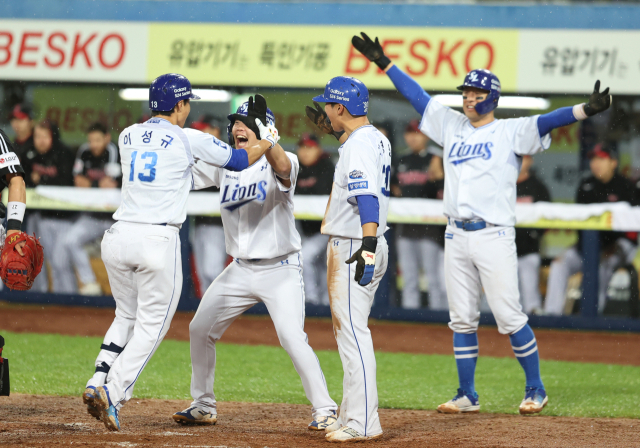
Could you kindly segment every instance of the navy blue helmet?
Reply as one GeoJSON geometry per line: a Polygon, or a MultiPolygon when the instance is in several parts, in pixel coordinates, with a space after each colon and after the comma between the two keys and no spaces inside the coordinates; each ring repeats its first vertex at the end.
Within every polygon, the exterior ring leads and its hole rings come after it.
{"type": "Polygon", "coordinates": [[[340,76],[332,79],[326,84],[324,94],[314,97],[313,101],[329,103],[338,103],[344,105],[351,115],[358,116],[367,115],[369,103],[369,92],[365,84],[356,78],[340,76]]]}
{"type": "Polygon", "coordinates": [[[191,84],[187,78],[179,74],[169,73],[157,77],[151,84],[149,88],[149,109],[159,111],[171,111],[180,100],[191,99],[197,100],[201,98],[193,94],[191,84]]]}
{"type": "Polygon", "coordinates": [[[483,115],[492,111],[497,107],[501,91],[501,86],[498,77],[490,71],[485,69],[477,69],[469,72],[465,77],[463,84],[456,88],[461,91],[466,87],[473,87],[487,91],[489,96],[483,101],[476,104],[475,109],[478,114],[483,115]]]}
{"type": "MultiPolygon", "coordinates": [[[[248,109],[249,103],[247,101],[237,108],[236,113],[227,116],[230,122],[227,126],[227,133],[229,145],[234,146],[234,139],[232,133],[232,127],[236,120],[241,121],[255,133],[258,139],[260,139],[260,134],[256,124],[252,121],[248,119],[248,109]]],[[[272,109],[267,108],[266,116],[267,120],[266,126],[275,125],[275,116],[271,110],[272,109]]]]}

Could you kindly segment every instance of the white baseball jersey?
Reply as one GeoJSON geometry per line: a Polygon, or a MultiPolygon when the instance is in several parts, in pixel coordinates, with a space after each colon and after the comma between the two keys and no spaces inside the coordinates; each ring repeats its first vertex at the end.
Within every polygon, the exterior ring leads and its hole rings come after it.
{"type": "Polygon", "coordinates": [[[356,196],[371,195],[378,198],[379,206],[379,220],[377,232],[377,236],[382,236],[386,229],[388,205],[390,193],[391,147],[389,140],[372,125],[366,125],[355,130],[339,149],[339,160],[336,166],[332,190],[320,232],[328,235],[362,239],[362,230],[356,196]]]}
{"type": "Polygon", "coordinates": [[[444,212],[447,217],[466,220],[481,219],[494,225],[507,226],[515,226],[516,182],[521,166],[521,156],[533,154],[548,149],[552,139],[548,133],[540,138],[537,123],[538,116],[511,119],[495,120],[488,124],[479,128],[473,127],[466,116],[431,99],[422,118],[420,130],[443,148],[444,152],[445,187],[444,192],[444,212]]]}
{"type": "Polygon", "coordinates": [[[246,259],[271,259],[301,250],[301,239],[295,227],[293,196],[299,168],[299,163],[296,155],[286,152],[291,162],[291,171],[290,175],[291,187],[285,187],[277,177],[265,155],[243,172],[234,172],[198,162],[193,166],[193,189],[197,190],[213,186],[220,187],[220,203],[227,253],[235,258],[246,259]]]}
{"type": "Polygon", "coordinates": [[[153,224],[182,224],[186,218],[186,209],[188,193],[191,189],[191,169],[195,158],[219,167],[225,166],[231,158],[233,149],[225,143],[208,134],[192,129],[183,129],[160,117],[154,117],[144,123],[131,126],[122,131],[119,138],[122,172],[122,195],[121,204],[112,217],[120,221],[153,224]]]}

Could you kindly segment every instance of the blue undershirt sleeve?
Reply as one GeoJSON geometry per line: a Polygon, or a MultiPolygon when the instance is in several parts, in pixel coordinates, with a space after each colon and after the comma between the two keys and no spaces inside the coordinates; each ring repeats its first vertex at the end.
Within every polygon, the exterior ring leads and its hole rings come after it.
{"type": "Polygon", "coordinates": [[[423,115],[426,108],[431,98],[423,88],[414,80],[395,65],[386,72],[386,73],[397,89],[411,104],[420,115],[423,115]]]}
{"type": "Polygon", "coordinates": [[[231,171],[241,171],[245,169],[249,166],[248,159],[248,153],[243,149],[234,149],[228,162],[223,168],[227,169],[231,171]]]}
{"type": "Polygon", "coordinates": [[[573,107],[570,106],[561,108],[546,114],[540,115],[537,122],[539,133],[541,137],[549,133],[553,129],[568,125],[578,121],[573,114],[573,107]]]}
{"type": "Polygon", "coordinates": [[[361,195],[356,197],[357,202],[360,216],[361,225],[372,222],[379,224],[379,206],[378,197],[371,195],[361,195]]]}

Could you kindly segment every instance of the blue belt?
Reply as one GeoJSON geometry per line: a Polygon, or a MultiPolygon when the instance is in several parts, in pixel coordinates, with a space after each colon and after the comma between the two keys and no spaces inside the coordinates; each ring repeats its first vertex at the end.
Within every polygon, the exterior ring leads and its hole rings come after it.
{"type": "Polygon", "coordinates": [[[487,227],[487,223],[483,220],[477,221],[467,221],[449,220],[454,223],[456,227],[462,229],[466,231],[475,231],[483,229],[487,227]]]}

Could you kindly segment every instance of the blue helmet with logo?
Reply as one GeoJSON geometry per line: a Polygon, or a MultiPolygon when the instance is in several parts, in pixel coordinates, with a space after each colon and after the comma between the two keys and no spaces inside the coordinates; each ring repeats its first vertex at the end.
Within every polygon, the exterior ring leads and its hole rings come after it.
{"type": "Polygon", "coordinates": [[[197,100],[201,98],[193,94],[191,84],[185,76],[179,74],[169,73],[157,77],[151,84],[149,88],[149,107],[151,110],[164,111],[171,111],[180,100],[191,99],[197,100]]]}
{"type": "Polygon", "coordinates": [[[313,98],[313,101],[329,103],[338,103],[345,106],[351,115],[358,116],[367,115],[369,103],[369,92],[364,83],[357,79],[352,77],[339,76],[332,79],[326,84],[324,94],[313,98]]]}
{"type": "Polygon", "coordinates": [[[489,96],[483,101],[476,104],[475,109],[478,114],[483,115],[492,111],[497,107],[501,91],[501,86],[498,77],[490,71],[485,69],[477,69],[469,72],[465,77],[463,84],[456,88],[461,91],[466,87],[473,87],[487,91],[489,96]]]}
{"type": "MultiPolygon", "coordinates": [[[[237,121],[241,121],[255,133],[258,138],[260,138],[259,130],[254,121],[248,119],[248,109],[249,103],[245,102],[240,106],[237,109],[235,114],[231,114],[227,116],[230,122],[227,126],[227,133],[229,145],[234,146],[234,139],[232,133],[232,128],[236,120],[237,121]]],[[[267,120],[266,126],[271,125],[275,126],[275,116],[271,110],[272,109],[267,108],[266,116],[267,120]]]]}

